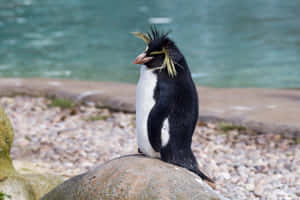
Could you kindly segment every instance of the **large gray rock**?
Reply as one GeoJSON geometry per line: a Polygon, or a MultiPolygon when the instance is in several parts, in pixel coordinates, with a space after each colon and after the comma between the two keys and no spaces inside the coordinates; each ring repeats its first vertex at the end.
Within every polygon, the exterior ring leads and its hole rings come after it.
{"type": "Polygon", "coordinates": [[[84,174],[72,178],[57,187],[42,198],[42,200],[107,200],[105,199],[116,200],[122,199],[127,200],[150,200],[154,199],[167,200],[179,199],[190,200],[223,200],[227,199],[217,193],[196,175],[184,169],[161,161],[157,159],[153,159],[141,156],[125,156],[108,162],[84,174]]]}

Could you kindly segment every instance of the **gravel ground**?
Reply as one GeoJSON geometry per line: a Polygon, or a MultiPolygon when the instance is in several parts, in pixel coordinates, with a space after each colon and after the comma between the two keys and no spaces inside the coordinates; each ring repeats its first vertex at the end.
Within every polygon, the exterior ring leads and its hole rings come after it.
{"type": "MultiPolygon", "coordinates": [[[[136,153],[137,147],[135,137],[135,115],[118,112],[113,112],[104,108],[98,108],[92,103],[82,106],[78,106],[71,109],[63,109],[56,107],[49,107],[50,100],[43,98],[19,97],[10,98],[4,97],[0,100],[11,120],[15,129],[15,139],[12,154],[14,160],[25,160],[37,163],[47,163],[53,173],[57,173],[69,177],[84,172],[94,166],[110,159],[126,154],[136,153]]],[[[200,168],[216,180],[217,189],[228,198],[246,200],[252,199],[273,200],[295,200],[300,199],[300,145],[293,140],[283,138],[278,135],[270,134],[260,135],[243,130],[237,130],[225,131],[215,124],[208,124],[198,123],[193,139],[193,149],[199,162],[200,168]]]]}

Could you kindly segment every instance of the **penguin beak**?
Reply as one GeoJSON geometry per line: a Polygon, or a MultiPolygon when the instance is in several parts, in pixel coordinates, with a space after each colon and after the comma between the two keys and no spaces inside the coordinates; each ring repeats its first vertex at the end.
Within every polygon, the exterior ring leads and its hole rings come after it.
{"type": "Polygon", "coordinates": [[[152,57],[146,57],[146,53],[141,53],[143,54],[138,55],[134,61],[134,64],[143,64],[147,62],[148,62],[154,58],[152,57]]]}

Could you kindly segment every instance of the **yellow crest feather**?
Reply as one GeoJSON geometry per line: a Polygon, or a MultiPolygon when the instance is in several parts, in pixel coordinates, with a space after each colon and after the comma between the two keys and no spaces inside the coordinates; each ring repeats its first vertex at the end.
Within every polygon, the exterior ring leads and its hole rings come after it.
{"type": "Polygon", "coordinates": [[[155,51],[150,53],[150,55],[165,54],[165,58],[162,65],[159,67],[155,69],[159,69],[162,70],[163,68],[167,68],[167,70],[168,74],[172,77],[174,77],[178,74],[177,73],[174,63],[172,59],[168,54],[167,50],[164,48],[163,47],[162,51],[155,51]]]}
{"type": "Polygon", "coordinates": [[[145,34],[140,32],[132,32],[132,34],[133,34],[137,37],[141,39],[147,44],[150,44],[148,43],[152,40],[145,34]]]}
{"type": "Polygon", "coordinates": [[[162,68],[167,67],[167,71],[168,73],[171,77],[175,77],[177,75],[177,71],[176,71],[174,63],[172,59],[168,54],[167,50],[164,48],[163,47],[163,51],[165,55],[165,57],[162,67],[164,67],[162,68]]]}
{"type": "MultiPolygon", "coordinates": [[[[165,54],[165,58],[163,63],[162,66],[157,68],[157,69],[161,69],[160,70],[166,67],[167,69],[168,74],[172,77],[174,77],[178,74],[177,73],[174,63],[172,59],[168,54],[167,50],[164,48],[160,51],[151,52],[150,55],[165,54]]],[[[149,44],[151,40],[146,34],[139,32],[132,32],[135,36],[141,39],[147,44],[149,44]]],[[[146,49],[147,51],[147,48],[146,49]]]]}

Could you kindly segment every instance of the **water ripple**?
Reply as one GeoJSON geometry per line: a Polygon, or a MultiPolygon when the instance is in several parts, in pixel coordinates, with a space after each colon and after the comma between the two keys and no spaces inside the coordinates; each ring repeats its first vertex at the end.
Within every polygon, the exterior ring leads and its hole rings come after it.
{"type": "Polygon", "coordinates": [[[170,24],[172,22],[172,18],[166,17],[152,17],[148,19],[149,23],[154,24],[170,24]]]}
{"type": "Polygon", "coordinates": [[[64,70],[62,71],[49,71],[43,72],[43,75],[50,77],[66,76],[69,76],[73,73],[69,70],[64,70]]]}

